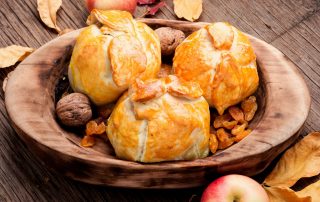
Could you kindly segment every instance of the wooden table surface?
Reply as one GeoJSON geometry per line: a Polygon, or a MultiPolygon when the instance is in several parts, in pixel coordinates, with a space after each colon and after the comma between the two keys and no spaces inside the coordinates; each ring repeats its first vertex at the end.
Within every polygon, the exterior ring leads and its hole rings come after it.
{"type": "MultiPolygon", "coordinates": [[[[262,39],[278,48],[294,63],[298,66],[309,87],[312,98],[311,111],[302,132],[302,136],[312,131],[320,131],[320,0],[204,0],[204,10],[199,21],[227,21],[243,31],[262,39]]],[[[0,112],[0,201],[109,201],[198,201],[203,188],[199,188],[183,190],[135,190],[114,188],[90,185],[71,180],[46,167],[36,156],[32,154],[14,131],[8,119],[4,103],[4,93],[1,89],[0,112]]],[[[5,47],[13,44],[38,48],[58,35],[53,30],[49,29],[40,21],[36,6],[36,0],[0,0],[0,47],[5,47]]],[[[69,28],[77,29],[83,27],[88,13],[83,5],[83,0],[63,0],[63,4],[58,13],[58,24],[62,29],[69,28]]],[[[155,17],[169,19],[176,19],[171,0],[167,0],[167,7],[163,8],[155,17]]],[[[0,85],[6,76],[14,67],[0,70],[0,85]]],[[[136,12],[136,16],[140,16],[144,8],[139,8],[136,12]]],[[[319,179],[318,175],[307,182],[319,179]]]]}

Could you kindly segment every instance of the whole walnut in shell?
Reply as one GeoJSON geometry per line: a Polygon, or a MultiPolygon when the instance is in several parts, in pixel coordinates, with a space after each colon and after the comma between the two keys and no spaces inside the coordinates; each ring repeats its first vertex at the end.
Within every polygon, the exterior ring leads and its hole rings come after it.
{"type": "Polygon", "coordinates": [[[161,49],[161,53],[164,55],[169,55],[173,54],[177,46],[185,39],[185,35],[181,30],[177,30],[169,27],[162,27],[155,30],[155,31],[158,36],[160,40],[161,49]]]}
{"type": "Polygon", "coordinates": [[[72,93],[60,99],[57,104],[56,109],[57,116],[64,125],[74,127],[85,125],[92,117],[92,111],[88,97],[86,95],[79,93],[72,93]]]}

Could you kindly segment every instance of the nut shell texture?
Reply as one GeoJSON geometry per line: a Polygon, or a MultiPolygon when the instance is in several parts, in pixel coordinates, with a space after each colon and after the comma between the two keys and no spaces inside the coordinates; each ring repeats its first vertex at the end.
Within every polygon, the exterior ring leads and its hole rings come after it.
{"type": "Polygon", "coordinates": [[[60,99],[57,104],[56,109],[57,116],[64,125],[74,127],[85,125],[92,117],[92,112],[90,104],[88,97],[80,93],[72,93],[60,99]]]}
{"type": "Polygon", "coordinates": [[[129,86],[135,78],[139,78],[143,80],[156,77],[159,71],[161,62],[161,52],[159,39],[153,30],[143,23],[137,22],[133,19],[130,13],[123,11],[102,11],[94,9],[88,19],[89,26],[82,31],[77,39],[70,62],[68,76],[72,87],[75,92],[80,92],[87,95],[96,105],[104,105],[116,100],[129,86]]]}
{"type": "Polygon", "coordinates": [[[255,54],[249,40],[246,35],[227,23],[218,22],[207,26],[193,33],[189,36],[177,47],[173,62],[173,71],[176,76],[182,79],[199,83],[210,106],[214,107],[218,110],[219,114],[223,114],[224,110],[229,107],[236,104],[255,92],[259,83],[255,54]]]}
{"type": "Polygon", "coordinates": [[[160,40],[161,49],[161,53],[164,55],[172,55],[174,52],[177,46],[185,39],[185,35],[181,30],[177,30],[170,27],[162,27],[155,30],[155,31],[158,36],[160,40]]]}
{"type": "Polygon", "coordinates": [[[129,92],[123,95],[118,102],[108,121],[108,126],[107,133],[110,141],[115,150],[117,156],[122,159],[145,162],[155,162],[177,160],[188,160],[207,157],[209,150],[209,133],[210,117],[208,104],[202,96],[202,91],[197,83],[188,83],[179,81],[175,76],[170,76],[165,78],[159,79],[149,80],[145,82],[137,81],[130,87],[129,92]]]}

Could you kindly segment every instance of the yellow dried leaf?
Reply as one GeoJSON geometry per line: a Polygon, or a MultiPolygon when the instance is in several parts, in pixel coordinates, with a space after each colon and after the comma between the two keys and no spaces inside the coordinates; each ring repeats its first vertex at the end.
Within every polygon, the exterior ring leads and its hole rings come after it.
{"type": "Polygon", "coordinates": [[[298,194],[289,188],[285,187],[264,187],[269,197],[270,202],[311,202],[311,198],[310,196],[304,197],[298,196],[298,194]]]}
{"type": "Polygon", "coordinates": [[[302,190],[296,193],[300,197],[305,197],[310,196],[312,197],[312,201],[316,202],[320,201],[320,180],[308,186],[302,190]]]}
{"type": "Polygon", "coordinates": [[[287,150],[268,177],[265,179],[264,183],[270,186],[283,186],[290,187],[296,183],[300,178],[305,177],[309,177],[317,175],[320,173],[320,132],[313,132],[308,135],[295,145],[287,150]]]}
{"type": "Polygon", "coordinates": [[[21,61],[31,53],[35,50],[32,48],[19,46],[15,45],[12,45],[5,48],[0,48],[0,68],[3,68],[11,66],[15,64],[16,62],[21,61]]]}
{"type": "Polygon", "coordinates": [[[62,3],[62,0],[37,0],[38,10],[41,20],[49,27],[54,29],[58,31],[59,32],[61,31],[56,22],[56,14],[60,7],[62,3]]]}
{"type": "Polygon", "coordinates": [[[184,18],[188,20],[188,21],[192,21],[197,20],[200,16],[202,12],[202,0],[173,0],[174,6],[174,11],[179,18],[184,18]]]}

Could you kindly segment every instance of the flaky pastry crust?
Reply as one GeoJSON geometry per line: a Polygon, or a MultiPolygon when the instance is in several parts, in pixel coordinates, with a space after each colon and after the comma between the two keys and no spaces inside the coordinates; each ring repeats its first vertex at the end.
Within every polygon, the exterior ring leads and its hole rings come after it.
{"type": "Polygon", "coordinates": [[[242,32],[227,23],[218,22],[207,26],[193,33],[188,37],[177,47],[173,62],[173,71],[176,76],[182,79],[199,83],[210,106],[215,107],[221,115],[224,111],[228,107],[236,104],[255,92],[259,84],[259,80],[256,63],[256,57],[249,40],[242,32]]]}
{"type": "Polygon", "coordinates": [[[130,13],[123,11],[103,11],[94,9],[89,17],[87,22],[90,26],[84,29],[80,34],[76,42],[71,59],[68,74],[71,85],[74,91],[84,93],[97,105],[103,105],[116,100],[129,86],[137,77],[143,80],[157,77],[161,63],[161,53],[159,39],[153,30],[143,23],[134,21],[130,13]]]}
{"type": "Polygon", "coordinates": [[[118,102],[108,121],[107,133],[110,141],[115,150],[117,156],[122,159],[145,162],[155,162],[177,160],[188,160],[207,157],[209,150],[209,132],[210,118],[209,105],[202,96],[202,91],[200,87],[197,83],[180,81],[177,77],[171,75],[165,78],[149,80],[145,82],[138,80],[130,87],[129,92],[124,94],[118,102]]]}

